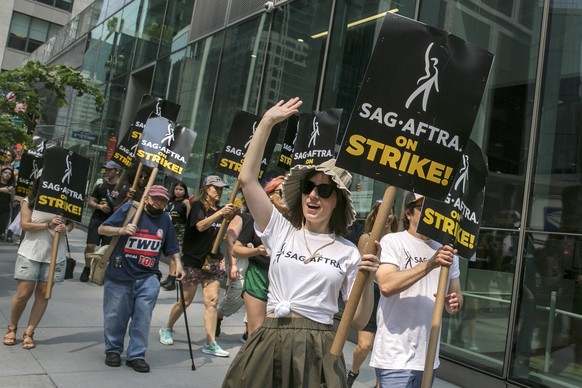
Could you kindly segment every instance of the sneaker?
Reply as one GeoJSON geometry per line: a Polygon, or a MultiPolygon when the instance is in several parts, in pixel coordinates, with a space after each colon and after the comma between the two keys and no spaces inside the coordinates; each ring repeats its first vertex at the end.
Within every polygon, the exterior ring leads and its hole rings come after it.
{"type": "Polygon", "coordinates": [[[107,352],[106,354],[105,361],[105,365],[112,367],[119,367],[121,364],[121,358],[119,354],[117,353],[111,352],[107,352]]]}
{"type": "Polygon", "coordinates": [[[88,282],[89,280],[90,271],[90,267],[85,266],[80,276],[80,282],[88,282]]]}
{"type": "Polygon", "coordinates": [[[354,382],[357,378],[359,374],[359,371],[358,373],[354,373],[350,370],[347,375],[347,387],[350,388],[351,388],[354,382]]]}
{"type": "Polygon", "coordinates": [[[204,345],[202,349],[202,353],[209,354],[220,357],[229,357],[229,352],[225,351],[218,345],[216,341],[212,342],[214,343],[204,345]]]}
{"type": "Polygon", "coordinates": [[[479,346],[478,346],[476,341],[471,341],[468,346],[468,350],[470,351],[477,352],[479,351],[479,346]]]}
{"type": "Polygon", "coordinates": [[[217,317],[215,333],[215,337],[219,337],[219,336],[221,333],[221,323],[223,319],[218,319],[217,317]]]}
{"type": "Polygon", "coordinates": [[[11,243],[13,243],[13,241],[12,237],[8,236],[7,238],[6,236],[6,242],[11,243]]]}
{"type": "Polygon", "coordinates": [[[150,371],[150,367],[148,363],[143,359],[135,359],[133,360],[128,360],[126,361],[126,365],[130,367],[136,371],[137,372],[143,373],[147,373],[150,371]]]}
{"type": "Polygon", "coordinates": [[[173,329],[164,327],[162,327],[159,331],[160,338],[159,340],[161,344],[166,345],[172,345],[174,344],[173,335],[173,329]]]}

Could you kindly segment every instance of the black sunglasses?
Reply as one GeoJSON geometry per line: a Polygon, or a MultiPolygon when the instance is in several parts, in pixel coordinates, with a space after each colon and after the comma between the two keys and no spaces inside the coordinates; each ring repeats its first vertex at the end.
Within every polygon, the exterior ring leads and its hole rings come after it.
{"type": "Polygon", "coordinates": [[[317,195],[322,198],[329,198],[335,190],[335,186],[328,184],[321,184],[317,185],[311,181],[307,180],[302,183],[302,194],[308,195],[312,192],[314,188],[317,188],[317,195]]]}

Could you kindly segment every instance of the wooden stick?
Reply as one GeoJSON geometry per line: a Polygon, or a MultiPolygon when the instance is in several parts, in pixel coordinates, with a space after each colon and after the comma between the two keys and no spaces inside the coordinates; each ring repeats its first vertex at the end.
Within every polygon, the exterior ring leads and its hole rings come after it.
{"type": "Polygon", "coordinates": [[[440,271],[436,298],[433,313],[430,334],[427,349],[426,358],[421,388],[430,388],[432,384],[437,345],[439,340],[440,329],[445,299],[445,292],[446,292],[450,268],[447,266],[441,266],[440,271]]]}
{"type": "MultiPolygon", "coordinates": [[[[348,334],[353,319],[367,280],[369,275],[368,271],[360,270],[358,273],[342,315],[330,352],[334,356],[341,356],[348,334]]],[[[385,224],[388,216],[393,206],[397,192],[397,188],[392,186],[386,188],[370,237],[369,242],[366,246],[364,254],[376,253],[376,248],[374,242],[380,239],[385,228],[385,224]]]]}
{"type": "MultiPolygon", "coordinates": [[[[215,239],[211,252],[213,254],[217,253],[222,239],[225,233],[230,220],[223,219],[223,221],[215,239]]],[[[233,204],[235,199],[240,187],[240,183],[238,179],[237,179],[233,187],[233,191],[229,200],[229,203],[233,204]]]]}
{"type": "Polygon", "coordinates": [[[50,299],[52,295],[52,290],[54,282],[54,277],[56,265],[56,257],[58,252],[58,248],[60,237],[60,233],[55,231],[53,236],[53,240],[51,252],[51,257],[49,265],[49,270],[46,289],[45,294],[45,299],[50,299]]]}

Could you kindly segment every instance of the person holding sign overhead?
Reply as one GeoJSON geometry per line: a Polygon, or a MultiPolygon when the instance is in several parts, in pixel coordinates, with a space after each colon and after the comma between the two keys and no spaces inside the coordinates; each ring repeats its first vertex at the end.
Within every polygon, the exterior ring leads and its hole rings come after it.
{"type": "Polygon", "coordinates": [[[121,366],[121,354],[124,348],[124,339],[129,326],[129,341],[127,352],[126,365],[141,373],[147,373],[151,369],[145,359],[153,310],[157,302],[160,286],[161,273],[159,269],[159,260],[162,253],[176,261],[176,278],[181,279],[184,274],[179,258],[180,247],[169,214],[164,211],[169,199],[168,190],[160,185],[153,185],[146,194],[144,212],[139,219],[137,225],[130,223],[123,225],[127,214],[132,206],[131,201],[123,205],[99,227],[99,233],[108,236],[120,235],[120,237],[110,257],[105,276],[103,304],[105,345],[105,365],[112,367],[121,366]]]}
{"type": "MultiPolygon", "coordinates": [[[[41,320],[48,305],[49,299],[45,298],[53,241],[54,232],[62,233],[73,230],[73,223],[65,223],[63,217],[33,209],[38,191],[39,182],[37,179],[29,195],[22,200],[21,215],[21,226],[25,234],[18,250],[15,268],[14,278],[18,281],[17,290],[11,302],[9,324],[3,340],[4,345],[12,346],[16,344],[16,334],[19,321],[31,296],[35,295],[28,322],[22,336],[22,348],[27,349],[32,349],[36,347],[34,339],[34,332],[41,320]]],[[[65,238],[60,238],[58,247],[54,279],[55,282],[62,282],[64,279],[67,248],[65,238]]]]}
{"type": "MultiPolygon", "coordinates": [[[[460,273],[458,263],[457,250],[429,239],[417,232],[424,197],[411,192],[405,196],[403,220],[404,232],[386,234],[382,239],[381,265],[376,274],[376,279],[382,296],[378,305],[377,330],[371,357],[370,366],[376,368],[376,374],[381,387],[421,387],[433,312],[438,284],[440,266],[450,266],[448,290],[445,301],[445,308],[450,315],[456,313],[462,308],[463,300],[459,279],[460,273]]],[[[434,369],[439,368],[438,349],[434,369]]]]}
{"type": "MultiPolygon", "coordinates": [[[[217,266],[216,271],[210,271],[204,268],[205,260],[211,253],[212,247],[223,220],[234,215],[233,204],[227,204],[223,207],[218,206],[224,187],[228,187],[222,179],[214,174],[205,178],[197,197],[192,204],[188,219],[182,250],[182,261],[185,273],[182,283],[184,294],[185,306],[188,307],[194,298],[198,283],[202,286],[205,310],[204,317],[206,336],[206,342],[201,352],[220,357],[229,357],[229,352],[223,350],[215,341],[216,333],[218,297],[220,286],[220,280],[225,277],[224,267],[217,266]]],[[[173,345],[173,326],[183,312],[181,302],[177,301],[172,308],[167,323],[159,331],[160,343],[167,345],[173,345]]]]}
{"type": "Polygon", "coordinates": [[[257,179],[264,148],[274,125],[297,113],[302,101],[296,97],[286,102],[281,101],[267,111],[258,126],[245,158],[239,177],[243,193],[255,223],[255,228],[270,258],[267,315],[261,327],[250,336],[233,361],[223,383],[223,387],[291,386],[298,385],[313,387],[329,386],[331,380],[346,386],[345,363],[343,357],[338,358],[337,368],[326,368],[322,358],[329,353],[334,337],[333,317],[338,311],[339,292],[347,300],[359,269],[370,272],[353,322],[355,327],[362,328],[369,319],[373,303],[373,275],[380,264],[376,255],[360,255],[355,245],[341,236],[356,218],[349,188],[352,178],[348,171],[335,166],[333,158],[317,166],[297,165],[291,169],[283,184],[283,198],[290,211],[290,221],[277,211],[257,179]]]}

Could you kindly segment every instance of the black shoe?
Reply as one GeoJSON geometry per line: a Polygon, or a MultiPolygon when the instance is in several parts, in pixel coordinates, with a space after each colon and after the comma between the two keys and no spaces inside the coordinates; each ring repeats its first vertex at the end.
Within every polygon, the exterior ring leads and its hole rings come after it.
{"type": "Polygon", "coordinates": [[[354,374],[351,370],[350,370],[347,375],[347,387],[350,388],[351,388],[354,382],[357,378],[359,374],[359,372],[354,374]]]}
{"type": "Polygon", "coordinates": [[[164,290],[169,291],[175,290],[176,288],[176,284],[175,280],[172,280],[172,281],[163,286],[164,290]]]}
{"type": "Polygon", "coordinates": [[[89,280],[90,271],[90,267],[85,266],[80,276],[80,282],[88,282],[89,280]]]}
{"type": "Polygon", "coordinates": [[[12,237],[8,236],[7,238],[6,236],[6,242],[11,243],[13,243],[13,241],[12,237]]]}
{"type": "Polygon", "coordinates": [[[170,275],[168,275],[165,279],[160,282],[160,286],[163,287],[171,283],[172,281],[172,284],[175,280],[175,277],[170,275]]]}
{"type": "Polygon", "coordinates": [[[215,337],[219,337],[219,336],[221,333],[221,325],[222,319],[218,319],[217,317],[215,333],[215,337]]]}
{"type": "Polygon", "coordinates": [[[148,363],[143,359],[135,359],[133,360],[128,360],[126,361],[126,365],[130,367],[136,371],[137,372],[143,373],[147,373],[150,371],[150,367],[148,363]]]}
{"type": "Polygon", "coordinates": [[[119,367],[121,364],[121,358],[119,354],[113,352],[110,352],[106,353],[105,361],[105,365],[112,367],[119,367]]]}

